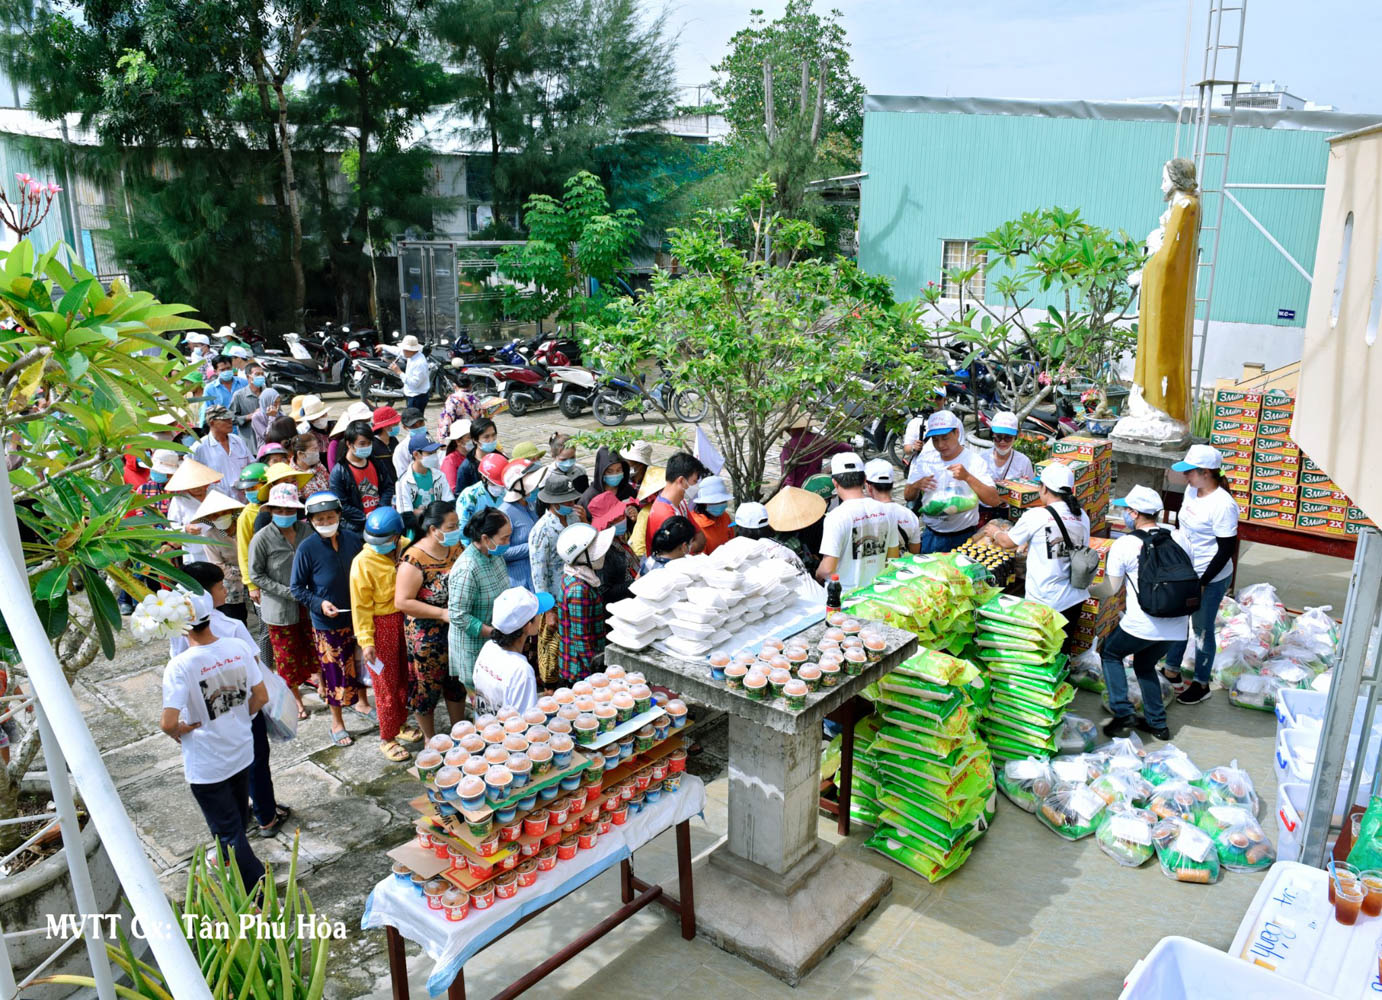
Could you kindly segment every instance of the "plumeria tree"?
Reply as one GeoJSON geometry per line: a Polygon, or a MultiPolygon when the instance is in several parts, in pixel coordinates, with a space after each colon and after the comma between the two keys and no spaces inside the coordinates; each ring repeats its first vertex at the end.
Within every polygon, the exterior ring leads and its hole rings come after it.
{"type": "MultiPolygon", "coordinates": [[[[117,281],[108,290],[92,273],[63,261],[72,257],[61,244],[41,254],[26,239],[0,255],[0,428],[8,482],[0,492],[0,520],[15,519],[34,606],[69,680],[101,654],[112,657],[122,621],[115,594],[117,588],[144,599],[150,578],[201,589],[163,554],[167,548],[192,538],[172,531],[151,500],[136,493],[123,480],[124,455],[143,456],[155,448],[179,447],[155,436],[168,429],[151,418],[169,412],[180,424],[191,422],[178,380],[187,368],[176,348],[175,331],[206,327],[189,316],[189,306],[160,303],[148,292],[132,292],[117,281]]],[[[0,770],[0,821],[17,815],[19,783],[39,752],[37,728],[28,728],[0,770]]],[[[0,659],[22,668],[9,630],[0,619],[0,659]]],[[[21,826],[0,826],[0,856],[24,839],[21,826]]],[[[36,225],[33,213],[21,216],[21,224],[36,225]]],[[[51,200],[50,184],[40,191],[40,200],[51,200]]]]}
{"type": "Polygon", "coordinates": [[[11,202],[4,189],[0,186],[0,222],[21,238],[39,226],[47,215],[55,198],[63,189],[52,181],[42,182],[26,173],[17,173],[18,189],[15,200],[11,202]]]}
{"type": "Polygon", "coordinates": [[[692,226],[670,231],[671,248],[684,273],[677,277],[657,271],[648,295],[615,304],[618,321],[594,331],[599,356],[609,370],[633,370],[642,364],[665,361],[672,385],[697,391],[708,403],[708,418],[726,462],[725,472],[739,501],[760,499],[769,483],[768,457],[802,418],[811,422],[822,441],[847,441],[876,418],[895,419],[932,396],[935,368],[911,348],[922,336],[908,310],[895,302],[888,279],[864,273],[849,260],[820,258],[823,235],[816,226],[772,213],[774,186],[765,174],[727,210],[705,214],[692,226]]]}

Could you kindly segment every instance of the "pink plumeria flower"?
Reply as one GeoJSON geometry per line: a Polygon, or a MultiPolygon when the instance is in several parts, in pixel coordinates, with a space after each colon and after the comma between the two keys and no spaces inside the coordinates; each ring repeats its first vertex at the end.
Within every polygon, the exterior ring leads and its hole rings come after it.
{"type": "Polygon", "coordinates": [[[17,180],[21,187],[27,186],[31,180],[31,176],[26,173],[16,173],[17,180]]]}
{"type": "Polygon", "coordinates": [[[46,191],[50,196],[54,196],[63,191],[63,188],[55,183],[51,181],[46,187],[46,191]]]}
{"type": "Polygon", "coordinates": [[[28,185],[28,193],[30,197],[36,199],[44,187],[39,182],[31,180],[28,185]]]}

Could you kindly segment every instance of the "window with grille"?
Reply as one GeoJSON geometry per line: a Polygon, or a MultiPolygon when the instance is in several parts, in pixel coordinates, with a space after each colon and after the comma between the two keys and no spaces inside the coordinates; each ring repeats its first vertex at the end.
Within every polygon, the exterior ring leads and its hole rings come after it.
{"type": "Polygon", "coordinates": [[[982,300],[984,296],[986,252],[975,250],[975,240],[944,240],[943,247],[941,290],[942,299],[960,299],[960,288],[950,277],[949,272],[954,269],[963,269],[979,264],[981,269],[966,283],[965,296],[982,300]]]}

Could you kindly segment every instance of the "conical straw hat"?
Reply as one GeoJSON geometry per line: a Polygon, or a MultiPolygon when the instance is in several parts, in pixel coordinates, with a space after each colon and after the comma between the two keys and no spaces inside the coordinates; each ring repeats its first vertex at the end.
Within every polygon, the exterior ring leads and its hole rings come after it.
{"type": "Polygon", "coordinates": [[[658,466],[649,466],[645,473],[644,478],[637,495],[637,499],[641,502],[661,491],[666,486],[665,468],[658,466]]]}
{"type": "Polygon", "coordinates": [[[770,526],[777,531],[795,531],[813,524],[824,516],[826,509],[826,501],[819,495],[797,487],[786,486],[770,499],[766,504],[770,526]]]}
{"type": "Polygon", "coordinates": [[[187,456],[182,462],[177,471],[172,475],[164,488],[166,492],[179,492],[220,483],[223,477],[221,473],[187,456]]]}
{"type": "Polygon", "coordinates": [[[217,490],[209,490],[205,499],[200,503],[191,520],[196,521],[210,519],[227,512],[242,509],[245,505],[241,502],[217,490]]]}

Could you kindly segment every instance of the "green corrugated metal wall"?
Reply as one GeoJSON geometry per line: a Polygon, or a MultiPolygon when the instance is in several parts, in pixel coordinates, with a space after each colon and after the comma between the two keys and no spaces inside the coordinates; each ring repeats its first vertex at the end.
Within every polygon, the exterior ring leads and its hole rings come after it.
{"type": "MultiPolygon", "coordinates": [[[[1161,166],[1171,156],[1175,136],[1173,123],[950,113],[868,112],[865,116],[862,201],[859,260],[866,271],[892,276],[900,298],[911,298],[928,281],[939,281],[943,239],[973,239],[1024,211],[1052,205],[1079,209],[1088,221],[1144,239],[1165,208],[1159,188],[1161,166]]],[[[1221,321],[1303,326],[1310,285],[1232,204],[1227,204],[1211,318],[1221,321]],[[1295,310],[1294,320],[1278,320],[1278,309],[1295,310]]],[[[1229,182],[1324,184],[1329,132],[1235,127],[1229,182]]],[[[1312,270],[1323,191],[1238,190],[1235,195],[1308,272],[1312,270]]],[[[1188,127],[1182,132],[1182,153],[1191,139],[1188,127]]],[[[1215,135],[1209,148],[1222,148],[1222,135],[1215,135]]]]}

